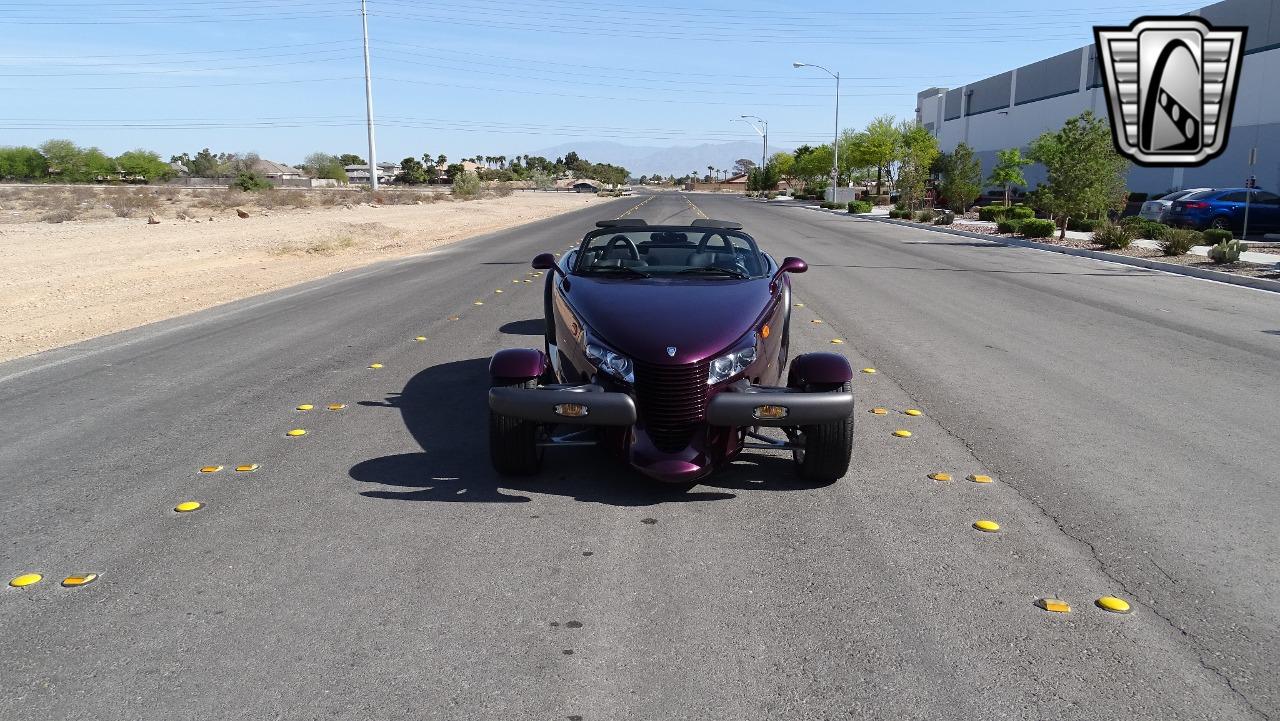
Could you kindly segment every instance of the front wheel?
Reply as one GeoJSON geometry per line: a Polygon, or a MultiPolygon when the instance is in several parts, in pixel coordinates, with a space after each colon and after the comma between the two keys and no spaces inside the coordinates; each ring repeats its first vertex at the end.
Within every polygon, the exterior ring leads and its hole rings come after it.
{"type": "Polygon", "coordinates": [[[1231,224],[1228,218],[1222,216],[1218,216],[1213,219],[1210,224],[1210,229],[1225,230],[1231,230],[1231,224]]]}
{"type": "MultiPolygon", "coordinates": [[[[834,482],[846,475],[851,460],[853,439],[853,417],[851,413],[847,418],[816,425],[799,427],[802,446],[792,452],[798,475],[806,481],[834,482]]],[[[816,386],[805,387],[806,392],[851,392],[851,382],[838,385],[816,386]]]]}
{"type": "MultiPolygon", "coordinates": [[[[489,449],[491,462],[495,470],[504,475],[531,475],[539,470],[543,455],[543,448],[537,446],[538,424],[528,420],[502,415],[489,410],[489,449]]],[[[495,384],[495,387],[528,388],[535,388],[537,384],[536,379],[527,381],[495,384]]]]}

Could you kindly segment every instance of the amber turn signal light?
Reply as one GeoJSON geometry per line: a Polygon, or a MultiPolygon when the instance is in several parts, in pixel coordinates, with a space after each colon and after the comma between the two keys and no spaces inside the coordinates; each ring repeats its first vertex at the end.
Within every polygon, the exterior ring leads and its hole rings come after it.
{"type": "Polygon", "coordinates": [[[764,405],[753,408],[753,416],[757,419],[779,419],[786,418],[789,412],[787,407],[776,405],[764,405]]]}
{"type": "Polygon", "coordinates": [[[558,404],[554,406],[554,412],[558,415],[566,417],[583,417],[588,415],[589,411],[588,406],[580,404],[558,404]]]}

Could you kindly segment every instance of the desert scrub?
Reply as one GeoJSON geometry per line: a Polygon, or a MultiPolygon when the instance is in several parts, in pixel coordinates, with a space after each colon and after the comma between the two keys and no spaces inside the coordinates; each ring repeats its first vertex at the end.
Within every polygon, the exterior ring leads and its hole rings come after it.
{"type": "Polygon", "coordinates": [[[1208,229],[1202,233],[1203,244],[1211,245],[1215,245],[1232,240],[1232,235],[1231,231],[1223,229],[1208,229]]]}
{"type": "Polygon", "coordinates": [[[1169,227],[1160,223],[1153,221],[1145,221],[1140,227],[1137,235],[1141,238],[1160,241],[1164,240],[1170,229],[1169,227]]]}
{"type": "Polygon", "coordinates": [[[452,190],[454,198],[463,200],[474,199],[480,195],[482,188],[482,184],[478,176],[473,172],[469,171],[465,171],[456,175],[452,184],[452,190]]]}
{"type": "Polygon", "coordinates": [[[126,218],[150,211],[160,206],[160,200],[150,190],[143,188],[113,188],[105,194],[104,199],[105,203],[110,206],[116,216],[126,218]]]}
{"type": "Polygon", "coordinates": [[[1162,253],[1166,256],[1177,256],[1184,255],[1189,252],[1191,248],[1202,243],[1203,239],[1201,233],[1187,229],[1172,229],[1166,233],[1164,238],[1161,242],[1162,253]]]}
{"type": "Polygon", "coordinates": [[[1129,247],[1134,237],[1133,231],[1123,225],[1106,222],[1097,224],[1092,234],[1093,242],[1107,249],[1124,249],[1129,247]]]}
{"type": "Polygon", "coordinates": [[[1240,258],[1241,253],[1248,250],[1248,246],[1244,243],[1238,240],[1230,240],[1219,243],[1208,250],[1208,257],[1216,264],[1226,264],[1238,262],[1240,258]]]}
{"type": "Polygon", "coordinates": [[[931,209],[926,208],[919,211],[915,214],[914,219],[919,222],[926,223],[931,223],[935,217],[935,212],[931,209]]]}

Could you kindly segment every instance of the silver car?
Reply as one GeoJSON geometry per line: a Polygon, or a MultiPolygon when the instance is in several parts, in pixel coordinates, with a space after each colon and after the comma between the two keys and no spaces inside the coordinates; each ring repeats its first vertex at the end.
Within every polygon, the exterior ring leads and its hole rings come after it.
{"type": "Polygon", "coordinates": [[[1172,192],[1154,200],[1148,200],[1142,204],[1139,214],[1141,218],[1158,222],[1163,222],[1174,201],[1182,199],[1194,193],[1213,190],[1212,188],[1192,188],[1172,192]]]}

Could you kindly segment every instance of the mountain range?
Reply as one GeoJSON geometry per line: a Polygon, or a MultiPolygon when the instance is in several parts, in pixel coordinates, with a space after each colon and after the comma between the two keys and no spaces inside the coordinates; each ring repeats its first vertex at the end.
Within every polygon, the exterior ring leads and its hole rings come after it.
{"type": "MultiPolygon", "coordinates": [[[[759,164],[762,148],[760,141],[738,141],[725,143],[662,147],[638,146],[606,141],[585,141],[565,144],[530,153],[553,160],[573,151],[586,160],[597,163],[608,163],[624,167],[635,177],[656,174],[682,176],[694,171],[704,175],[708,165],[721,169],[731,169],[738,159],[747,158],[759,164]]],[[[770,145],[769,154],[779,151],[791,152],[792,148],[774,147],[770,145]]]]}

